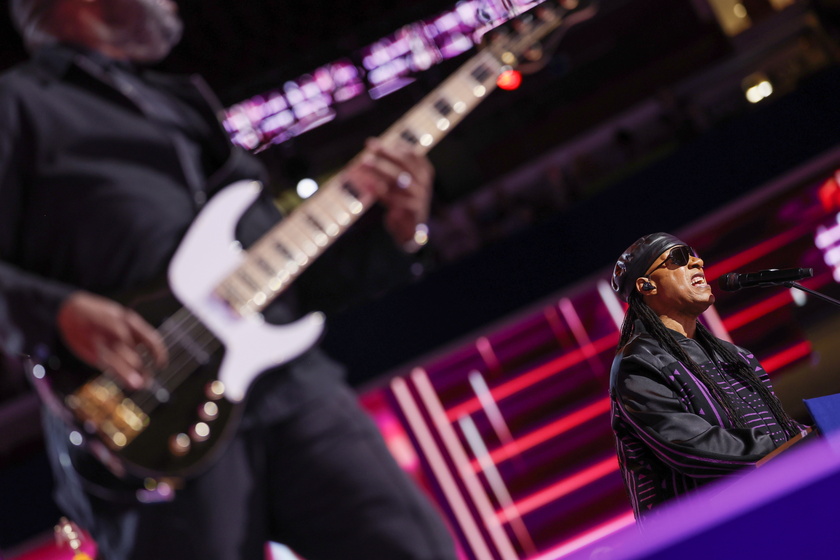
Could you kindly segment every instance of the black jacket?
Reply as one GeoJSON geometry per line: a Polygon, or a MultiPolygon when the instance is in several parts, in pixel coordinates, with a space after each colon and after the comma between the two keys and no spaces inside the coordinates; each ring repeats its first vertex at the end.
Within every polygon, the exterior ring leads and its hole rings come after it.
{"type": "MultiPolygon", "coordinates": [[[[694,362],[729,395],[736,395],[737,413],[744,418],[747,428],[738,428],[702,382],[637,322],[635,335],[615,358],[611,372],[610,391],[612,406],[612,425],[615,433],[619,464],[637,517],[655,505],[724,476],[730,475],[750,466],[787,440],[788,436],[758,394],[739,379],[733,368],[698,342],[673,331],[669,331],[694,362]]],[[[762,383],[772,390],[769,377],[752,353],[725,341],[721,341],[750,366],[762,383]]]]}

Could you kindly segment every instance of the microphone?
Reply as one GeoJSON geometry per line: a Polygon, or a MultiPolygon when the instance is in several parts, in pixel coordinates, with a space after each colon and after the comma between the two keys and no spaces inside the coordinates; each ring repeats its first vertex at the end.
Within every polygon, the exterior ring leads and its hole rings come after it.
{"type": "Polygon", "coordinates": [[[813,268],[795,268],[793,269],[772,269],[749,273],[730,273],[726,274],[719,279],[719,287],[725,291],[736,291],[743,288],[775,286],[808,278],[813,276],[813,268]]]}

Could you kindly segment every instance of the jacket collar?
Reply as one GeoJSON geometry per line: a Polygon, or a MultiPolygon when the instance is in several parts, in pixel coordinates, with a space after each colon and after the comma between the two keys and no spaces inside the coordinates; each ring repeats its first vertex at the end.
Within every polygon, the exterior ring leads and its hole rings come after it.
{"type": "MultiPolygon", "coordinates": [[[[634,322],[634,331],[637,335],[640,334],[649,334],[642,321],[637,318],[634,322]]],[[[666,328],[674,338],[678,342],[693,340],[687,337],[681,333],[672,329],[666,327],[666,328]]]]}

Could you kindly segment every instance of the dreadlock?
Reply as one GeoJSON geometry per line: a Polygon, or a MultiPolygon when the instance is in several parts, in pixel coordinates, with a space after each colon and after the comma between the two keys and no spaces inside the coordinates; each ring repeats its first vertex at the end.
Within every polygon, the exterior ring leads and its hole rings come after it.
{"type": "MultiPolygon", "coordinates": [[[[681,362],[699,379],[714,396],[716,401],[720,404],[731,421],[738,427],[742,428],[746,427],[743,418],[736,413],[734,404],[730,398],[700,367],[679,344],[657,315],[642,299],[637,292],[632,292],[629,298],[629,307],[622,325],[618,349],[622,349],[635,334],[634,324],[637,319],[641,321],[648,333],[681,362]]],[[[733,367],[735,375],[744,383],[760,395],[789,437],[791,437],[800,431],[797,424],[783,409],[779,400],[756,375],[745,361],[713,335],[698,320],[696,337],[699,343],[714,356],[718,356],[733,367]]]]}

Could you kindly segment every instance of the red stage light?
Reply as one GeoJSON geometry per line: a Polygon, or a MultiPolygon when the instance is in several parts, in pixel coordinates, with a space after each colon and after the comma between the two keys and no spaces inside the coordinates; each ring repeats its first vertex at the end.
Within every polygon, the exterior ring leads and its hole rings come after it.
{"type": "Polygon", "coordinates": [[[516,70],[507,70],[501,73],[500,73],[497,79],[497,86],[501,89],[509,91],[517,89],[522,84],[522,76],[520,72],[516,70]]]}
{"type": "Polygon", "coordinates": [[[836,172],[834,176],[826,180],[821,186],[818,191],[818,196],[823,208],[826,212],[830,212],[840,208],[840,186],[837,179],[840,172],[836,172]]]}

